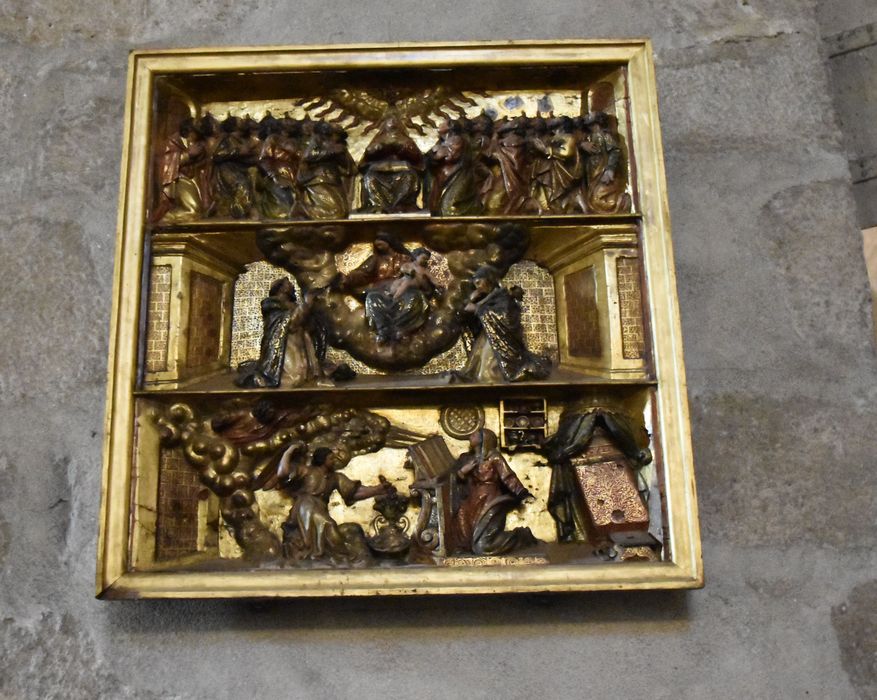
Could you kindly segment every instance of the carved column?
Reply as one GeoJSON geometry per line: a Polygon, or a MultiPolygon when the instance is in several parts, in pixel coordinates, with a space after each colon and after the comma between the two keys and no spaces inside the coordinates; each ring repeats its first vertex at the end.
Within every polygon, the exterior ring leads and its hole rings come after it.
{"type": "Polygon", "coordinates": [[[553,227],[533,234],[533,257],[547,267],[554,278],[561,367],[590,371],[609,378],[646,378],[648,348],[642,291],[640,254],[636,229],[632,224],[593,227],[553,227]]]}
{"type": "Polygon", "coordinates": [[[144,359],[144,384],[169,388],[178,388],[227,369],[230,355],[234,281],[243,268],[232,262],[219,258],[204,245],[191,237],[163,235],[154,245],[150,273],[150,288],[146,312],[144,359]]]}

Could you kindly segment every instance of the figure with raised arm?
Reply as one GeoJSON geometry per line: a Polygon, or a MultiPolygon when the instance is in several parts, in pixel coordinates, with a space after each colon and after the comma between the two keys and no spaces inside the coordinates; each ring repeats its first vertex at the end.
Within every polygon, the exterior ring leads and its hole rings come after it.
{"type": "Polygon", "coordinates": [[[302,303],[298,303],[294,286],[288,278],[284,277],[277,280],[272,284],[267,298],[262,301],[261,308],[264,326],[259,359],[245,362],[238,366],[238,376],[235,381],[238,386],[253,388],[297,387],[322,378],[323,374],[308,328],[308,321],[312,300],[306,296],[302,303]]]}
{"type": "Polygon", "coordinates": [[[347,505],[373,497],[395,493],[394,487],[381,477],[378,485],[366,486],[336,470],[341,465],[337,456],[329,447],[318,447],[309,456],[307,447],[295,442],[284,452],[277,466],[277,486],[293,499],[293,504],[282,527],[283,533],[283,550],[286,557],[296,561],[326,561],[338,565],[363,565],[369,563],[371,556],[362,527],[354,523],[338,524],[329,513],[329,499],[336,490],[347,505]]]}

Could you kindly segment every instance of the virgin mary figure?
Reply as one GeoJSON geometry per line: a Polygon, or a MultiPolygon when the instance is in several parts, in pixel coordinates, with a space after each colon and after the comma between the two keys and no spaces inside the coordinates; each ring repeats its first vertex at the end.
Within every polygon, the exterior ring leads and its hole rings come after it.
{"type": "Polygon", "coordinates": [[[370,326],[376,331],[379,342],[400,341],[423,326],[430,315],[430,299],[441,295],[442,289],[429,271],[427,265],[432,253],[426,248],[418,248],[411,253],[411,260],[400,267],[400,276],[385,289],[373,289],[366,294],[365,305],[366,317],[370,326]]]}
{"type": "Polygon", "coordinates": [[[464,483],[465,496],[454,515],[451,527],[452,537],[457,548],[479,555],[499,555],[508,553],[515,549],[531,546],[538,542],[528,527],[518,527],[511,530],[505,530],[507,513],[531,495],[499,451],[497,436],[492,430],[482,429],[471,434],[469,438],[470,451],[460,456],[456,468],[456,478],[464,483]]]}

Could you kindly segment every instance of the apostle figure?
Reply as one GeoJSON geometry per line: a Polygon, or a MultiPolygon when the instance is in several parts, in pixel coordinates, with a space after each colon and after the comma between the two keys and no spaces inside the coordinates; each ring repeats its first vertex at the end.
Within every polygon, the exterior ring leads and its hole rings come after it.
{"type": "Polygon", "coordinates": [[[238,376],[235,382],[238,386],[249,388],[276,387],[283,385],[287,387],[297,387],[322,377],[322,370],[309,333],[307,321],[312,302],[306,298],[303,303],[297,303],[295,288],[289,279],[285,277],[273,282],[267,298],[262,301],[263,332],[259,360],[243,362],[238,368],[238,376]]]}
{"type": "Polygon", "coordinates": [[[534,148],[540,149],[540,155],[545,159],[546,167],[545,173],[547,185],[544,195],[545,199],[540,205],[545,213],[564,214],[585,211],[584,192],[585,167],[576,136],[575,121],[569,117],[559,117],[548,122],[550,132],[547,138],[534,142],[534,148]]]}
{"type": "Polygon", "coordinates": [[[211,155],[213,161],[212,190],[215,203],[215,214],[220,217],[245,218],[252,216],[255,211],[254,184],[250,172],[257,156],[258,142],[255,133],[257,126],[252,120],[228,116],[220,125],[220,133],[211,155]]]}
{"type": "Polygon", "coordinates": [[[197,167],[198,175],[197,179],[201,193],[202,207],[202,217],[207,218],[215,215],[216,203],[213,190],[215,185],[214,174],[214,165],[212,155],[218,144],[222,134],[219,123],[211,113],[205,113],[196,123],[196,128],[204,140],[204,156],[199,162],[197,167]]]}
{"type": "Polygon", "coordinates": [[[547,121],[541,116],[526,120],[526,135],[529,164],[530,198],[529,203],[531,211],[540,214],[550,213],[552,193],[552,176],[548,142],[551,135],[548,129],[547,121]]]}
{"type": "Polygon", "coordinates": [[[201,176],[203,170],[201,166],[206,159],[206,142],[196,127],[192,119],[187,118],[183,120],[177,133],[169,137],[160,158],[158,178],[161,190],[158,204],[151,218],[153,222],[162,221],[169,223],[188,221],[200,218],[204,212],[202,190],[206,187],[201,176]]]}
{"type": "Polygon", "coordinates": [[[472,315],[474,323],[474,340],[464,369],[451,374],[451,381],[496,382],[510,382],[543,379],[551,372],[548,358],[531,353],[526,346],[521,321],[521,300],[524,292],[518,287],[507,289],[499,284],[499,271],[489,265],[478,269],[472,279],[474,289],[464,310],[472,315]]]}
{"type": "Polygon", "coordinates": [[[479,555],[502,555],[517,549],[534,545],[538,542],[528,527],[519,527],[512,530],[505,530],[507,513],[531,495],[500,453],[495,432],[487,429],[480,429],[469,436],[470,450],[459,457],[455,470],[456,478],[463,482],[464,496],[452,519],[451,538],[457,549],[479,555]]]}
{"type": "Polygon", "coordinates": [[[601,111],[584,116],[581,121],[585,135],[581,145],[586,154],[587,200],[587,208],[590,213],[607,214],[630,211],[630,196],[625,192],[626,184],[621,150],[609,127],[609,116],[601,111]]]}
{"type": "Polygon", "coordinates": [[[493,214],[520,214],[528,211],[529,195],[529,164],[525,128],[520,117],[500,122],[493,139],[489,153],[492,176],[485,184],[483,199],[486,212],[493,214]]]}
{"type": "Polygon", "coordinates": [[[417,199],[420,193],[424,161],[423,155],[396,115],[391,114],[382,123],[376,135],[366,148],[358,166],[361,176],[361,211],[382,213],[413,212],[417,210],[417,199]]]}
{"type": "Polygon", "coordinates": [[[476,179],[472,146],[470,140],[463,127],[459,122],[445,123],[440,129],[440,140],[427,154],[429,173],[429,190],[427,194],[427,203],[429,211],[436,216],[455,216],[478,215],[482,211],[476,179]]]}
{"type": "Polygon", "coordinates": [[[349,215],[355,164],[347,148],[347,132],[326,122],[318,122],[308,126],[310,133],[302,155],[301,164],[296,177],[298,196],[292,214],[308,219],[344,219],[349,215]]]}
{"type": "Polygon", "coordinates": [[[475,184],[481,209],[484,210],[484,193],[491,189],[493,181],[498,174],[491,154],[494,147],[494,123],[490,116],[483,111],[473,119],[463,121],[466,128],[472,151],[475,184]]]}
{"type": "Polygon", "coordinates": [[[294,204],[295,196],[296,178],[302,154],[300,141],[301,127],[297,121],[287,118],[275,119],[269,114],[260,122],[262,142],[259,158],[259,166],[263,176],[259,184],[259,210],[263,218],[289,218],[294,204]]]}

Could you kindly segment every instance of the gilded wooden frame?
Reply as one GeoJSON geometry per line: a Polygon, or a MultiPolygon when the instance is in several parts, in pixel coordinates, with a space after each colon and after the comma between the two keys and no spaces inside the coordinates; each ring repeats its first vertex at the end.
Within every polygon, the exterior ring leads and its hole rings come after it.
{"type": "Polygon", "coordinates": [[[129,62],[111,324],[96,594],[104,598],[275,597],[695,588],[703,585],[703,575],[683,357],[651,42],[647,40],[619,40],[449,43],[132,51],[129,62]],[[275,70],[454,66],[475,64],[509,68],[530,64],[590,64],[609,62],[624,64],[628,72],[632,145],[636,154],[642,234],[642,257],[649,283],[648,306],[665,477],[665,491],[671,562],[628,562],[623,565],[572,565],[414,569],[284,570],[239,572],[137,573],[128,570],[134,428],[134,393],[138,362],[137,331],[141,307],[141,287],[149,165],[148,145],[155,77],[160,74],[199,72],[237,72],[275,70]]]}

